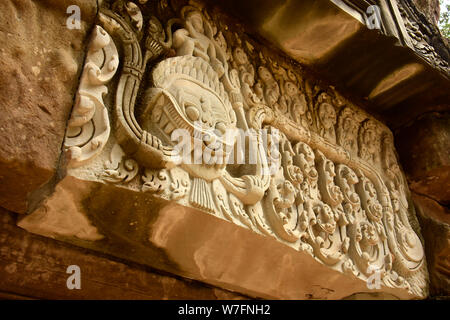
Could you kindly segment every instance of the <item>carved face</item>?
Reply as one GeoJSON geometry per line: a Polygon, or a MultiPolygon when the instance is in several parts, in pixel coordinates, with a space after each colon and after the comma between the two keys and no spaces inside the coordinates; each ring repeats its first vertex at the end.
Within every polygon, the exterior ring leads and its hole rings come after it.
{"type": "Polygon", "coordinates": [[[370,153],[374,153],[377,152],[377,147],[379,143],[380,140],[378,139],[376,127],[375,123],[374,122],[370,121],[366,123],[362,138],[364,145],[366,146],[370,153]]]}
{"type": "Polygon", "coordinates": [[[285,83],[285,87],[287,95],[289,96],[293,96],[297,94],[298,93],[298,89],[295,84],[289,81],[285,83]]]}
{"type": "Polygon", "coordinates": [[[179,57],[170,59],[161,64],[155,69],[154,74],[158,88],[152,89],[147,107],[142,117],[144,121],[143,127],[147,130],[158,131],[163,143],[174,145],[180,143],[180,137],[184,143],[190,142],[189,150],[183,150],[183,160],[182,166],[194,175],[208,179],[214,179],[221,175],[223,170],[226,166],[228,157],[235,142],[233,131],[236,127],[236,116],[225,95],[219,95],[223,88],[214,72],[202,59],[194,57],[179,57]],[[204,77],[200,64],[204,63],[208,78],[204,77]],[[164,78],[158,78],[159,74],[164,74],[164,78]],[[170,76],[165,75],[170,69],[170,76]],[[178,128],[186,131],[175,131],[178,128]],[[176,135],[172,141],[172,133],[176,135]],[[191,158],[186,162],[187,156],[191,158]],[[151,110],[151,117],[148,116],[151,110]]]}
{"type": "Polygon", "coordinates": [[[213,113],[213,105],[216,109],[220,109],[221,103],[217,97],[210,92],[204,89],[199,86],[185,80],[177,80],[173,86],[174,92],[173,92],[177,99],[180,113],[184,115],[189,121],[192,124],[196,123],[207,129],[213,128],[218,120],[213,113]]]}
{"type": "Polygon", "coordinates": [[[148,34],[155,40],[163,42],[165,37],[163,28],[161,24],[157,18],[153,16],[149,19],[148,23],[148,27],[147,27],[149,32],[148,34]]]}
{"type": "Polygon", "coordinates": [[[335,172],[335,166],[333,162],[328,160],[326,163],[326,168],[325,168],[328,173],[330,177],[334,177],[336,175],[335,172]]]}
{"type": "Polygon", "coordinates": [[[203,19],[200,13],[198,12],[193,12],[189,14],[186,20],[187,20],[187,22],[191,23],[194,29],[198,32],[203,34],[204,32],[203,19]]]}
{"type": "Polygon", "coordinates": [[[375,141],[375,132],[371,129],[369,129],[364,132],[364,142],[368,143],[368,144],[375,141]]]}
{"type": "Polygon", "coordinates": [[[344,173],[344,178],[347,179],[348,183],[352,185],[355,184],[359,182],[359,180],[357,176],[353,170],[349,169],[347,169],[344,173]]]}
{"type": "Polygon", "coordinates": [[[215,38],[216,41],[222,50],[225,52],[227,51],[227,43],[222,33],[223,32],[219,32],[215,38]]]}
{"type": "Polygon", "coordinates": [[[364,184],[364,189],[371,198],[375,198],[377,197],[377,193],[375,188],[372,182],[367,179],[364,184]]]}
{"type": "Polygon", "coordinates": [[[240,65],[244,65],[248,63],[248,58],[246,54],[243,50],[242,48],[237,47],[234,52],[234,59],[235,59],[237,64],[240,65]]]}
{"type": "Polygon", "coordinates": [[[299,143],[299,148],[304,156],[305,156],[306,161],[312,165],[314,165],[314,161],[315,157],[314,153],[310,146],[304,143],[299,143]]]}
{"type": "Polygon", "coordinates": [[[258,68],[258,73],[261,79],[264,83],[269,82],[272,80],[273,80],[272,73],[271,75],[270,71],[265,67],[262,66],[258,68]]]}
{"type": "Polygon", "coordinates": [[[295,96],[294,99],[294,112],[298,113],[297,116],[300,116],[305,114],[307,110],[307,103],[304,95],[303,94],[300,96],[295,96]]]}
{"type": "Polygon", "coordinates": [[[318,173],[316,169],[315,170],[314,162],[315,156],[313,151],[309,146],[304,143],[299,143],[298,146],[300,161],[299,165],[300,165],[305,175],[308,179],[310,183],[317,181],[318,177],[318,173]]]}
{"type": "Polygon", "coordinates": [[[375,228],[373,225],[366,223],[364,223],[361,227],[361,231],[363,236],[363,240],[367,245],[372,246],[377,244],[379,240],[379,238],[375,228]]]}
{"type": "Polygon", "coordinates": [[[319,108],[319,118],[325,129],[329,129],[333,127],[336,122],[336,114],[334,108],[331,104],[327,103],[322,103],[319,108]]]}
{"type": "Polygon", "coordinates": [[[345,135],[350,138],[355,135],[356,131],[357,133],[358,126],[357,126],[355,121],[352,118],[353,114],[351,114],[345,118],[343,122],[343,132],[347,134],[345,135]]]}
{"type": "Polygon", "coordinates": [[[399,196],[399,192],[396,189],[395,184],[391,181],[390,180],[387,184],[390,196],[393,209],[395,213],[399,212],[400,208],[399,196]]]}
{"type": "Polygon", "coordinates": [[[287,73],[287,74],[290,80],[291,79],[293,81],[295,81],[297,78],[295,74],[292,70],[289,69],[287,73]]]}
{"type": "Polygon", "coordinates": [[[326,232],[330,234],[334,233],[334,232],[336,228],[336,222],[334,218],[334,215],[331,209],[328,205],[324,204],[325,205],[318,206],[314,208],[314,211],[317,217],[317,222],[321,229],[326,232]]]}
{"type": "Polygon", "coordinates": [[[210,91],[197,84],[185,79],[177,79],[168,90],[176,97],[178,103],[176,107],[178,114],[184,118],[195,129],[203,132],[210,131],[214,131],[214,137],[219,139],[224,136],[228,128],[234,128],[235,120],[235,115],[232,109],[227,110],[220,98],[210,91]]]}

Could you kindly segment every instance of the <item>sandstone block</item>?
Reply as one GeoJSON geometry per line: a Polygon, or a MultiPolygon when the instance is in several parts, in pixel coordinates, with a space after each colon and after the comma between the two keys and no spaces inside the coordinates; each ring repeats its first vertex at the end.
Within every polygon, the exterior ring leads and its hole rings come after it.
{"type": "Polygon", "coordinates": [[[96,0],[87,1],[77,0],[64,1],[54,0],[39,1],[29,0],[5,0],[0,2],[0,41],[2,45],[0,52],[0,130],[0,206],[19,213],[27,211],[33,192],[51,179],[55,172],[60,154],[67,121],[73,104],[73,98],[78,85],[80,69],[84,58],[86,38],[91,28],[96,12],[96,0]],[[81,29],[68,29],[65,21],[70,15],[66,11],[70,5],[80,6],[81,29]]]}
{"type": "Polygon", "coordinates": [[[427,258],[428,267],[430,278],[430,296],[450,296],[450,209],[441,206],[436,202],[428,198],[414,194],[414,200],[417,210],[419,221],[420,221],[422,234],[425,240],[425,250],[427,258]]]}
{"type": "Polygon", "coordinates": [[[405,170],[411,189],[417,193],[427,195],[439,202],[443,204],[450,203],[450,113],[431,113],[424,115],[408,126],[401,129],[396,135],[396,145],[400,156],[400,160],[405,170]]]}

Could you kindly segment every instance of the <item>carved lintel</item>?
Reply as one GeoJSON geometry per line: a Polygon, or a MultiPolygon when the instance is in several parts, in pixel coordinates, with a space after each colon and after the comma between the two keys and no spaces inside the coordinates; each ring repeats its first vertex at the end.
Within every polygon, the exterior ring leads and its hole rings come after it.
{"type": "MultiPolygon", "coordinates": [[[[417,297],[426,295],[426,272],[422,245],[410,222],[414,214],[404,177],[398,164],[391,133],[384,125],[345,99],[333,88],[324,88],[312,81],[301,70],[244,35],[238,35],[203,8],[191,5],[176,9],[162,8],[161,21],[153,15],[153,4],[138,3],[118,1],[117,5],[101,9],[99,16],[100,26],[96,27],[88,54],[65,144],[72,154],[71,166],[70,175],[81,181],[93,180],[112,190],[117,187],[145,200],[152,207],[176,204],[196,209],[283,244],[314,257],[317,262],[355,279],[367,281],[375,269],[380,271],[383,290],[397,288],[417,297]],[[183,141],[194,147],[181,156],[175,136],[182,131],[183,141]],[[106,106],[103,99],[108,92],[115,97],[113,106],[106,106]],[[239,144],[246,153],[242,162],[237,161],[239,144]],[[245,133],[242,141],[235,135],[226,136],[229,131],[245,133]],[[218,162],[205,163],[205,153],[218,162]],[[117,81],[111,81],[120,64],[117,81]],[[97,173],[86,178],[85,172],[91,170],[97,173]]],[[[96,218],[97,211],[91,217],[102,225],[107,237],[124,239],[145,248],[149,240],[137,231],[130,231],[96,218]]],[[[136,220],[147,219],[138,211],[136,220]]],[[[135,207],[129,210],[124,214],[134,214],[135,207]]]]}

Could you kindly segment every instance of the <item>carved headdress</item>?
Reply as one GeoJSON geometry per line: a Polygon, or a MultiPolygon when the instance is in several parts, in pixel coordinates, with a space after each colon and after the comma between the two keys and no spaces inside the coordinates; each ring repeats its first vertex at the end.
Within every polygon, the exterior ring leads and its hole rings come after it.
{"type": "MultiPolygon", "coordinates": [[[[158,107],[164,109],[170,119],[175,121],[175,128],[184,128],[193,132],[195,124],[202,124],[200,130],[217,130],[223,134],[227,128],[235,128],[236,122],[236,117],[223,84],[219,79],[217,74],[208,62],[198,57],[190,56],[179,56],[166,59],[158,64],[153,71],[153,80],[155,88],[150,89],[148,94],[146,114],[150,114],[149,109],[155,109],[154,113],[159,114],[158,107]],[[156,103],[161,97],[162,93],[166,98],[165,102],[160,103],[156,103]]],[[[154,115],[152,121],[158,121],[154,115]]],[[[168,135],[170,130],[165,130],[168,135]]]]}
{"type": "Polygon", "coordinates": [[[195,82],[219,97],[223,104],[227,106],[230,105],[229,99],[224,87],[217,74],[208,62],[200,58],[192,56],[180,56],[178,57],[168,58],[158,64],[153,71],[153,80],[156,87],[161,88],[168,88],[175,79],[185,78],[186,79],[195,82]]]}

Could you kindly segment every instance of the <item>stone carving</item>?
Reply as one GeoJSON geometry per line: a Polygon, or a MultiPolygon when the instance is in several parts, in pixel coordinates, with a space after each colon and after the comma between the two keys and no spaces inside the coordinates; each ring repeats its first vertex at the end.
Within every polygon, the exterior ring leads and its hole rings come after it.
{"type": "Polygon", "coordinates": [[[358,147],[358,141],[357,141],[359,125],[358,117],[358,113],[349,107],[345,107],[340,111],[337,128],[337,140],[340,145],[352,155],[357,157],[358,147]]]}
{"type": "Polygon", "coordinates": [[[117,183],[122,182],[126,183],[134,179],[138,172],[139,167],[136,161],[132,159],[127,159],[125,154],[119,145],[115,144],[112,149],[109,162],[105,163],[105,170],[103,174],[103,179],[113,183],[117,183]]]}
{"type": "Polygon", "coordinates": [[[359,130],[358,140],[359,146],[359,156],[364,160],[370,162],[374,164],[379,161],[380,145],[380,132],[376,123],[373,120],[369,119],[363,122],[359,130]]]}
{"type": "Polygon", "coordinates": [[[190,185],[190,180],[188,174],[184,171],[176,167],[169,170],[164,169],[162,170],[154,170],[146,169],[142,178],[143,183],[142,187],[142,191],[155,193],[160,197],[170,200],[178,200],[187,196],[190,185]]]}
{"type": "Polygon", "coordinates": [[[218,141],[223,147],[223,159],[221,168],[217,169],[213,166],[203,170],[198,170],[198,166],[187,166],[188,170],[193,171],[200,177],[210,180],[218,177],[225,165],[230,147],[229,142],[225,137],[226,130],[235,128],[236,117],[225,91],[224,87],[217,75],[207,62],[200,58],[189,56],[181,56],[167,59],[159,64],[153,72],[155,87],[149,90],[146,100],[147,106],[142,115],[144,129],[151,130],[152,123],[158,123],[158,130],[165,140],[170,141],[171,135],[176,128],[187,129],[195,141],[194,133],[201,139],[202,153],[214,146],[218,141]]]}
{"type": "Polygon", "coordinates": [[[214,35],[211,25],[205,20],[200,12],[194,8],[186,7],[183,9],[182,16],[185,22],[185,28],[177,30],[174,34],[173,46],[176,50],[178,56],[191,56],[198,57],[210,63],[210,64],[220,78],[225,72],[223,63],[217,58],[216,50],[217,46],[213,39],[214,35]]]}
{"type": "Polygon", "coordinates": [[[269,70],[263,66],[258,67],[258,75],[259,79],[256,85],[258,89],[258,94],[261,100],[265,101],[266,105],[274,106],[275,110],[276,110],[282,114],[284,114],[288,112],[286,104],[283,105],[283,106],[278,103],[280,96],[280,89],[278,84],[269,70]]]}
{"type": "Polygon", "coordinates": [[[406,30],[407,34],[411,43],[412,48],[420,55],[426,59],[430,64],[437,68],[441,69],[444,73],[448,74],[449,70],[449,65],[446,57],[440,54],[437,49],[444,48],[445,46],[445,39],[440,35],[438,30],[433,30],[433,28],[423,22],[417,9],[410,2],[403,0],[397,0],[398,8],[406,30]]]}
{"type": "Polygon", "coordinates": [[[108,89],[105,85],[109,82],[116,72],[119,63],[117,50],[114,43],[108,33],[101,26],[96,26],[94,30],[87,54],[83,72],[81,78],[79,88],[76,97],[76,101],[70,118],[68,124],[65,143],[65,148],[69,151],[70,163],[71,166],[79,166],[90,160],[101,152],[109,137],[110,131],[110,124],[107,110],[103,101],[103,95],[107,93],[108,89]]]}
{"type": "Polygon", "coordinates": [[[87,166],[110,138],[112,146],[98,179],[126,187],[127,183],[154,198],[193,207],[310,254],[329,267],[366,281],[374,269],[379,270],[385,286],[405,289],[422,297],[426,289],[422,244],[410,224],[414,209],[409,205],[406,185],[395,155],[392,136],[383,125],[346,101],[332,88],[324,89],[302,80],[303,75],[291,66],[250,48],[258,45],[248,40],[232,41],[237,35],[219,25],[203,8],[191,5],[165,11],[163,23],[153,16],[145,20],[140,10],[143,4],[118,1],[116,6],[102,7],[99,18],[101,26],[95,28],[93,41],[80,85],[79,96],[69,126],[66,144],[70,149],[74,164],[87,166]],[[107,91],[104,85],[112,78],[119,63],[113,42],[108,32],[121,49],[120,59],[121,69],[112,88],[115,94],[114,106],[106,106],[113,116],[109,117],[102,98],[107,91]],[[81,144],[75,134],[78,127],[89,131],[89,121],[95,124],[90,145],[81,144]],[[188,134],[181,139],[195,148],[186,152],[178,148],[180,140],[172,139],[180,129],[188,134]],[[97,67],[98,83],[87,85],[89,71],[93,62],[97,67]],[[236,163],[240,143],[248,153],[242,163],[236,163]],[[100,68],[93,56],[102,53],[108,64],[100,68]],[[239,129],[247,134],[242,140],[235,134],[239,129]]]}
{"type": "Polygon", "coordinates": [[[305,210],[304,205],[305,200],[299,187],[303,179],[303,174],[298,166],[294,162],[294,151],[290,143],[284,135],[281,146],[281,152],[282,162],[279,164],[276,172],[273,176],[266,196],[264,202],[264,208],[266,212],[267,219],[277,235],[286,241],[291,242],[295,242],[301,237],[301,227],[299,223],[301,213],[305,210]]]}
{"type": "Polygon", "coordinates": [[[317,114],[317,124],[320,135],[329,141],[335,144],[336,142],[335,125],[337,121],[337,118],[335,109],[330,101],[330,97],[326,93],[322,93],[318,98],[316,110],[317,114]]]}
{"type": "Polygon", "coordinates": [[[256,106],[257,104],[261,102],[260,99],[252,89],[255,84],[255,69],[251,63],[249,62],[248,57],[244,50],[240,47],[236,47],[233,52],[233,59],[232,64],[234,69],[238,71],[239,75],[240,82],[242,95],[244,99],[245,104],[244,105],[246,109],[256,106]]]}
{"type": "MultiPolygon", "coordinates": [[[[387,36],[394,36],[402,46],[409,47],[436,69],[440,69],[447,76],[449,72],[448,59],[449,55],[445,38],[441,33],[435,21],[430,21],[430,16],[423,11],[421,7],[421,2],[405,0],[401,0],[389,1],[389,4],[378,3],[378,9],[374,10],[368,1],[364,5],[358,4],[358,1],[349,0],[353,7],[363,16],[365,16],[365,23],[369,29],[376,28],[381,33],[387,36]]],[[[436,1],[432,4],[438,7],[439,3],[436,1]]],[[[423,2],[427,5],[431,2],[423,2]]]]}
{"type": "Polygon", "coordinates": [[[345,214],[342,218],[342,222],[346,225],[350,224],[354,224],[357,216],[362,209],[361,206],[361,201],[358,194],[356,193],[355,186],[359,181],[359,180],[355,172],[350,168],[344,164],[340,164],[337,168],[336,182],[338,186],[339,186],[343,196],[343,203],[342,201],[343,209],[345,214]]]}

